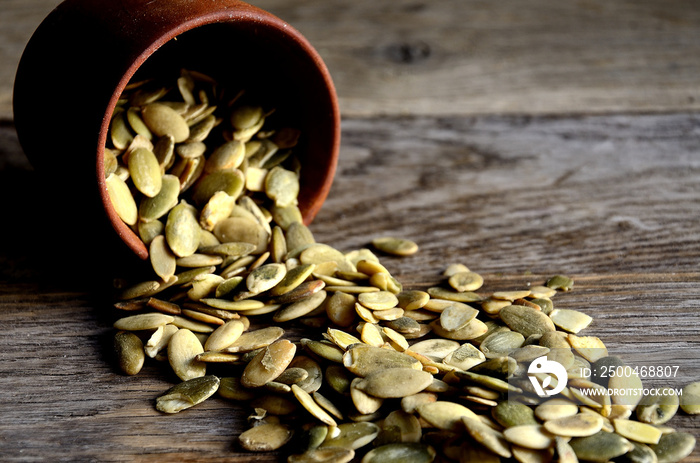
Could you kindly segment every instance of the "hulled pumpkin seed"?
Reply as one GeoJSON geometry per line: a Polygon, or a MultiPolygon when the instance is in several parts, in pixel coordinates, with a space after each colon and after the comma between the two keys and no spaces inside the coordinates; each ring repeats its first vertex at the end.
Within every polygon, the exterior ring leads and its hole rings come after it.
{"type": "Polygon", "coordinates": [[[127,224],[132,225],[136,224],[138,217],[138,212],[135,200],[125,182],[120,177],[115,174],[109,174],[105,181],[109,198],[112,205],[119,218],[127,224]]]}
{"type": "Polygon", "coordinates": [[[657,444],[650,445],[651,450],[656,454],[658,463],[674,463],[679,461],[691,454],[696,444],[696,440],[694,436],[688,433],[682,432],[673,432],[671,433],[662,435],[657,444]]]}
{"type": "Polygon", "coordinates": [[[401,463],[405,462],[418,463],[431,463],[434,459],[436,455],[436,451],[429,445],[417,443],[391,443],[374,448],[369,451],[363,458],[361,463],[401,463]]]}
{"type": "Polygon", "coordinates": [[[280,424],[266,423],[254,427],[242,433],[239,437],[239,442],[243,448],[250,451],[265,452],[273,451],[278,449],[287,443],[292,438],[292,432],[290,428],[280,424]]]}
{"type": "Polygon", "coordinates": [[[115,335],[114,342],[114,349],[116,354],[118,365],[123,372],[128,375],[134,375],[138,374],[142,367],[145,359],[143,343],[138,336],[130,332],[124,331],[120,331],[115,335]]]}
{"type": "Polygon", "coordinates": [[[616,434],[603,431],[601,431],[591,436],[573,438],[569,443],[579,460],[599,462],[605,462],[625,454],[635,447],[626,439],[616,434]]]}
{"type": "Polygon", "coordinates": [[[159,411],[170,414],[179,412],[202,402],[215,393],[219,389],[220,381],[218,377],[211,375],[210,375],[187,380],[171,388],[156,400],[156,407],[159,411]]]}
{"type": "Polygon", "coordinates": [[[190,130],[184,118],[170,107],[161,103],[152,103],[145,106],[142,111],[142,117],[144,122],[153,134],[160,136],[171,135],[176,143],[184,142],[189,136],[190,130]]]}
{"type": "Polygon", "coordinates": [[[392,237],[383,237],[379,238],[372,239],[372,245],[378,250],[388,254],[400,256],[409,256],[415,254],[418,250],[418,245],[413,241],[405,239],[392,237]]]}
{"type": "Polygon", "coordinates": [[[168,360],[173,370],[178,377],[184,381],[199,377],[205,376],[206,372],[206,364],[196,360],[196,356],[204,352],[204,350],[201,343],[191,330],[183,328],[173,334],[168,345],[168,360]]]}

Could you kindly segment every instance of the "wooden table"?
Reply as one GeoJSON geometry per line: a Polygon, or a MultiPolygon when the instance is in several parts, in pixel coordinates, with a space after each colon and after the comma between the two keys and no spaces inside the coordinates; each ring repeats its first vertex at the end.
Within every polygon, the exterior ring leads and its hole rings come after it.
{"type": "MultiPolygon", "coordinates": [[[[388,0],[329,0],[325,2],[264,0],[252,2],[282,17],[306,35],[326,61],[336,82],[343,118],[343,139],[337,175],[331,194],[312,227],[317,239],[345,251],[364,246],[374,237],[387,234],[409,237],[421,245],[420,253],[408,258],[386,258],[385,263],[406,287],[423,288],[441,281],[440,272],[451,262],[462,262],[485,277],[484,291],[524,288],[554,274],[568,274],[576,280],[574,291],[556,296],[555,306],[582,310],[596,319],[585,333],[601,337],[611,352],[629,361],[680,366],[676,386],[700,379],[700,52],[700,8],[691,0],[493,2],[466,0],[396,2],[388,0]]],[[[136,378],[119,375],[110,360],[111,318],[98,282],[78,256],[66,258],[60,232],[82,224],[58,223],[46,209],[48,199],[17,143],[11,116],[11,88],[17,61],[29,36],[57,0],[4,0],[0,20],[0,180],[2,228],[0,256],[0,461],[278,461],[278,455],[241,453],[235,438],[246,426],[247,408],[217,398],[176,416],[163,416],[154,409],[153,400],[173,383],[158,365],[149,364],[136,378]]],[[[700,420],[680,413],[670,425],[700,437],[700,420]]],[[[60,109],[46,104],[53,117],[60,117],[60,109]]],[[[57,140],[57,154],[66,148],[66,140],[57,140]]],[[[699,449],[686,461],[700,461],[699,449]]]]}

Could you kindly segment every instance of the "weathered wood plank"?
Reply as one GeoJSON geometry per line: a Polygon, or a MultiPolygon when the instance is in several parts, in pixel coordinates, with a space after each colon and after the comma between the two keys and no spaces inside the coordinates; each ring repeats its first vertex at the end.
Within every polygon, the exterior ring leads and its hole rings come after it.
{"type": "MultiPolygon", "coordinates": [[[[321,1],[253,0],[254,4],[271,11],[301,31],[317,48],[332,72],[340,99],[342,113],[346,116],[421,114],[454,115],[493,113],[568,113],[700,110],[697,77],[700,73],[700,10],[692,0],[655,0],[606,2],[597,0],[556,2],[545,0],[528,1],[527,7],[515,0],[495,2],[476,0],[454,0],[399,2],[389,0],[321,1]]],[[[10,97],[16,64],[31,33],[59,0],[5,0],[0,18],[0,61],[6,64],[0,68],[0,118],[10,118],[10,97]]]]}
{"type": "MultiPolygon", "coordinates": [[[[386,233],[410,237],[421,244],[421,252],[409,258],[387,258],[382,261],[407,287],[424,288],[441,282],[440,273],[448,262],[463,262],[486,278],[485,291],[522,288],[559,272],[575,277],[575,290],[555,296],[556,306],[585,311],[596,319],[585,334],[601,336],[613,354],[648,365],[650,352],[660,351],[655,360],[680,365],[680,384],[698,380],[700,332],[700,226],[699,118],[694,114],[669,115],[560,117],[476,117],[349,119],[343,121],[343,144],[337,178],[328,201],[312,226],[317,240],[347,250],[367,245],[372,238],[386,233]]],[[[164,416],[154,410],[154,398],[175,382],[164,367],[151,361],[137,378],[118,375],[110,358],[112,316],[103,292],[82,282],[90,271],[70,261],[59,261],[51,248],[68,242],[44,244],[49,232],[67,224],[44,223],[40,205],[44,197],[19,148],[11,126],[0,126],[0,193],[7,199],[0,204],[0,216],[11,219],[13,226],[0,228],[0,395],[2,456],[9,460],[102,460],[250,461],[252,456],[239,450],[235,438],[245,427],[250,408],[216,398],[177,416],[164,416]]],[[[671,424],[700,436],[700,420],[679,414],[671,424]]],[[[256,461],[282,461],[275,453],[256,456],[256,461]]],[[[289,332],[294,340],[303,333],[297,326],[289,332]]],[[[699,451],[686,461],[700,462],[699,451]]],[[[320,339],[320,332],[306,334],[320,339]]]]}

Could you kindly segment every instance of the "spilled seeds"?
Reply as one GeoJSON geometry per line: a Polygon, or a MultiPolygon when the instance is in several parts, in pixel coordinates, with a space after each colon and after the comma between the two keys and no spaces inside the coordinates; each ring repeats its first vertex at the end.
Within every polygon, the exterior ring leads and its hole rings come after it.
{"type": "MultiPolygon", "coordinates": [[[[236,437],[240,448],[253,452],[279,451],[290,462],[368,462],[496,461],[513,458],[518,461],[678,461],[693,452],[695,437],[662,426],[678,412],[698,414],[697,401],[659,394],[640,397],[631,405],[627,396],[595,396],[586,391],[602,387],[585,374],[595,362],[613,362],[600,338],[581,334],[594,320],[583,312],[553,306],[558,293],[573,290],[574,280],[560,274],[530,287],[486,293],[482,276],[461,263],[446,263],[441,286],[406,289],[379,260],[382,255],[410,257],[420,249],[414,241],[387,236],[371,240],[371,248],[343,251],[317,241],[303,221],[296,201],[305,175],[294,150],[306,134],[275,122],[275,108],[264,108],[243,93],[228,94],[208,76],[185,70],[171,82],[142,81],[130,84],[113,115],[110,140],[105,155],[107,189],[117,215],[149,246],[152,277],[118,286],[116,309],[126,312],[114,322],[116,359],[124,374],[137,375],[145,363],[160,361],[182,381],[155,399],[155,407],[164,414],[180,413],[207,400],[233,400],[250,409],[250,428],[236,437]],[[560,362],[569,382],[556,398],[539,398],[524,371],[542,357],[560,362]],[[305,336],[297,341],[300,326],[305,336]]],[[[642,389],[640,378],[616,383],[618,388],[642,389]]],[[[697,382],[686,387],[688,398],[700,395],[697,382]]]]}

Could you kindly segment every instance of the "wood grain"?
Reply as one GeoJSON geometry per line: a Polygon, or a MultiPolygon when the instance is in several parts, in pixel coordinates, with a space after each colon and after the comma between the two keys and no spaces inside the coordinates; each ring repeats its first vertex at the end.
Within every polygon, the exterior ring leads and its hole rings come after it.
{"type": "MultiPolygon", "coordinates": [[[[345,119],[338,175],[328,200],[312,227],[317,239],[345,250],[366,246],[373,237],[389,233],[414,239],[421,245],[421,252],[409,258],[383,258],[385,264],[407,288],[425,288],[441,282],[440,272],[450,262],[462,262],[485,277],[484,293],[499,289],[520,289],[560,272],[575,277],[574,290],[555,296],[555,306],[581,310],[595,317],[586,334],[600,336],[611,352],[634,364],[649,365],[653,362],[681,367],[673,387],[699,380],[700,272],[699,192],[700,174],[698,116],[692,114],[553,117],[482,116],[476,117],[345,119]]],[[[110,354],[112,314],[107,300],[85,267],[48,256],[39,232],[25,234],[3,227],[0,252],[4,260],[0,281],[0,397],[0,440],[6,461],[56,460],[77,461],[283,461],[283,455],[242,453],[235,438],[245,427],[250,408],[215,398],[176,416],[164,416],[154,410],[154,399],[175,381],[163,366],[151,361],[137,377],[124,377],[115,371],[110,354]]],[[[35,206],[42,195],[33,193],[35,176],[23,158],[11,126],[0,126],[1,193],[15,192],[13,201],[2,204],[1,214],[32,230],[44,223],[35,206]]],[[[700,420],[679,413],[670,425],[700,436],[700,420]]],[[[290,324],[289,336],[294,340],[304,335],[319,339],[321,335],[290,324]]],[[[698,449],[687,461],[700,461],[698,449]]]]}
{"type": "MultiPolygon", "coordinates": [[[[700,110],[700,90],[697,77],[700,73],[700,10],[692,0],[629,0],[610,2],[599,0],[568,1],[532,0],[525,6],[519,1],[452,0],[397,2],[389,0],[332,0],[324,1],[251,0],[253,4],[274,13],[302,32],[317,49],[327,64],[336,84],[343,116],[403,115],[410,114],[452,115],[504,113],[541,114],[700,110]]],[[[11,119],[11,91],[17,62],[30,35],[58,0],[4,0],[0,31],[0,119],[11,119]]]]}

